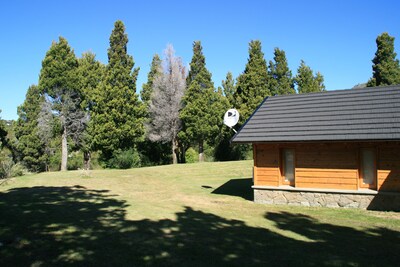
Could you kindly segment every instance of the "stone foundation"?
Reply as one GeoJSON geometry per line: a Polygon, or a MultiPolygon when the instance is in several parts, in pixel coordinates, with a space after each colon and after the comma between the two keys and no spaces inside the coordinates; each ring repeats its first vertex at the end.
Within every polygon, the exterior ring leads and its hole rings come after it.
{"type": "Polygon", "coordinates": [[[329,190],[300,189],[298,188],[283,188],[259,187],[253,186],[254,190],[254,200],[256,203],[300,206],[323,207],[333,207],[354,208],[378,210],[387,210],[400,211],[400,193],[382,192],[378,192],[370,190],[361,191],[329,190]]]}

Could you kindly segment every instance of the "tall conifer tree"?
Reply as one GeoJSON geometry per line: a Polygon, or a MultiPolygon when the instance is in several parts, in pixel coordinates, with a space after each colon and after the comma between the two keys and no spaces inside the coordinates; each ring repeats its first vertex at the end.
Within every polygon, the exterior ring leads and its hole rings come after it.
{"type": "MultiPolygon", "coordinates": [[[[79,65],[78,69],[79,85],[80,90],[82,94],[82,98],[81,107],[85,111],[87,115],[91,116],[92,111],[94,106],[96,105],[97,93],[103,77],[104,76],[105,66],[96,59],[96,55],[90,52],[85,52],[78,60],[79,65]]],[[[83,151],[84,157],[84,169],[89,169],[90,165],[92,146],[92,138],[90,128],[86,128],[83,136],[80,140],[79,145],[80,149],[83,151]]]]}
{"type": "Polygon", "coordinates": [[[228,101],[229,104],[231,108],[235,108],[235,102],[234,95],[236,91],[236,87],[235,82],[233,76],[231,72],[228,72],[225,80],[222,80],[222,84],[223,92],[228,101]]]}
{"type": "Polygon", "coordinates": [[[244,71],[237,79],[237,87],[235,100],[240,113],[240,124],[244,123],[261,103],[265,97],[270,95],[268,74],[267,69],[267,64],[262,51],[261,42],[257,40],[249,42],[249,57],[244,71]]]}
{"type": "Polygon", "coordinates": [[[162,68],[161,63],[162,62],[160,56],[156,53],[153,57],[151,65],[150,70],[147,77],[147,83],[143,84],[141,94],[141,99],[146,106],[148,107],[151,97],[151,95],[153,91],[153,82],[156,77],[161,74],[160,69],[162,68]]]}
{"type": "Polygon", "coordinates": [[[373,74],[372,78],[368,81],[367,86],[380,86],[396,84],[400,84],[400,68],[399,61],[400,60],[396,59],[397,54],[395,53],[394,42],[395,37],[391,37],[388,33],[383,33],[376,38],[377,49],[374,59],[372,60],[373,64],[372,68],[373,70],[373,74]]]}
{"type": "Polygon", "coordinates": [[[43,61],[39,79],[39,87],[48,97],[46,100],[50,102],[52,111],[47,111],[55,113],[58,117],[61,124],[61,149],[62,153],[61,162],[61,171],[67,170],[68,150],[68,145],[67,136],[78,137],[82,131],[85,122],[83,121],[84,115],[80,107],[81,97],[81,93],[79,89],[78,78],[77,74],[78,62],[73,51],[65,38],[60,37],[58,42],[53,42],[43,61]]]}
{"type": "Polygon", "coordinates": [[[269,61],[269,65],[270,87],[271,95],[281,95],[294,94],[295,92],[294,85],[294,81],[292,77],[292,73],[289,68],[285,53],[286,52],[278,48],[274,48],[274,61],[269,61]]]}
{"type": "Polygon", "coordinates": [[[139,69],[134,67],[134,62],[133,57],[127,54],[127,48],[128,38],[126,33],[124,24],[120,21],[116,21],[110,37],[110,46],[108,50],[108,64],[106,68],[104,77],[97,95],[96,103],[93,109],[90,125],[94,147],[102,151],[102,155],[105,160],[109,160],[112,156],[113,152],[117,150],[126,150],[132,148],[143,137],[144,129],[143,123],[144,119],[144,107],[140,102],[136,93],[136,82],[139,69]]]}
{"type": "Polygon", "coordinates": [[[301,63],[297,71],[297,74],[295,78],[295,82],[297,86],[298,94],[305,93],[320,92],[325,91],[324,79],[321,73],[317,72],[315,76],[314,76],[313,72],[309,66],[308,67],[302,59],[301,63]]]}
{"type": "Polygon", "coordinates": [[[97,93],[103,77],[104,76],[105,66],[100,62],[96,59],[96,55],[91,52],[84,52],[81,58],[78,59],[78,64],[79,66],[77,71],[79,87],[81,92],[82,98],[82,108],[88,111],[91,111],[96,102],[97,93]]]}
{"type": "Polygon", "coordinates": [[[44,101],[44,96],[36,85],[33,85],[28,88],[24,103],[18,107],[18,115],[19,117],[16,123],[15,130],[15,134],[18,141],[16,146],[22,162],[30,171],[37,172],[45,170],[46,162],[43,142],[39,136],[38,123],[38,119],[42,104],[44,101]]]}
{"type": "Polygon", "coordinates": [[[183,123],[183,128],[179,135],[180,139],[189,143],[198,145],[199,155],[199,161],[204,162],[204,143],[210,140],[218,134],[219,127],[218,126],[222,118],[223,111],[219,110],[216,103],[218,98],[215,91],[213,83],[211,79],[211,73],[207,70],[204,56],[202,50],[201,41],[197,41],[193,43],[193,56],[190,65],[190,70],[187,79],[187,89],[183,98],[183,108],[180,115],[183,123]]]}

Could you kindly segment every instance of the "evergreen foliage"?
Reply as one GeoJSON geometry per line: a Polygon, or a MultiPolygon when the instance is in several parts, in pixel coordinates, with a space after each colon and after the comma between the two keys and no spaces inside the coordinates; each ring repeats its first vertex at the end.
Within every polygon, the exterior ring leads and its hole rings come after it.
{"type": "Polygon", "coordinates": [[[394,42],[395,38],[391,36],[387,33],[383,33],[376,38],[377,49],[374,59],[372,60],[373,64],[372,68],[373,70],[373,74],[372,78],[368,81],[367,85],[368,87],[375,86],[380,86],[398,84],[400,83],[400,68],[399,61],[400,60],[396,59],[397,54],[395,53],[394,42]]]}
{"type": "Polygon", "coordinates": [[[18,115],[19,117],[16,123],[15,130],[15,134],[18,141],[16,147],[21,160],[25,167],[34,172],[44,171],[46,164],[46,155],[44,149],[45,145],[39,136],[38,119],[42,104],[44,101],[44,96],[36,85],[33,85],[28,88],[24,103],[18,107],[18,115]]]}
{"type": "MultiPolygon", "coordinates": [[[[229,146],[234,132],[223,124],[223,115],[230,108],[238,108],[240,115],[239,127],[246,121],[267,96],[274,95],[293,94],[295,83],[299,93],[325,91],[324,78],[319,72],[315,74],[302,60],[295,79],[289,68],[284,50],[274,49],[274,58],[267,64],[262,51],[261,42],[257,40],[249,42],[249,57],[243,73],[235,80],[232,73],[228,72],[220,87],[216,90],[207,66],[200,40],[193,43],[193,55],[188,76],[181,59],[175,56],[172,46],[167,47],[164,61],[156,53],[153,57],[147,81],[142,87],[140,98],[136,92],[136,84],[139,68],[135,68],[133,57],[127,51],[128,38],[122,21],[116,21],[109,39],[108,64],[104,65],[97,60],[95,54],[86,51],[78,60],[65,38],[61,37],[51,45],[42,62],[38,85],[29,86],[24,103],[18,109],[19,120],[15,123],[15,139],[11,130],[0,119],[0,151],[8,163],[5,169],[10,170],[16,158],[31,171],[60,170],[81,168],[83,160],[85,168],[89,168],[91,153],[101,160],[102,167],[125,168],[158,164],[185,162],[185,154],[188,150],[192,161],[196,161],[192,153],[198,153],[200,163],[206,154],[208,160],[231,160],[247,158],[252,155],[250,145],[229,146]]],[[[400,68],[393,45],[394,38],[385,33],[377,38],[378,49],[373,60],[374,77],[369,81],[374,85],[384,85],[400,81],[400,68]]]]}
{"type": "Polygon", "coordinates": [[[235,81],[231,72],[228,72],[225,80],[222,80],[222,83],[223,93],[226,98],[228,102],[230,107],[233,108],[235,107],[235,100],[234,96],[236,91],[236,88],[235,81]]]}
{"type": "Polygon", "coordinates": [[[162,62],[160,56],[156,53],[153,57],[151,65],[150,70],[147,77],[147,83],[142,85],[141,98],[142,102],[148,107],[150,103],[151,95],[153,91],[153,82],[156,77],[161,74],[162,67],[161,64],[162,62]]]}
{"type": "Polygon", "coordinates": [[[314,77],[313,72],[309,66],[308,67],[302,59],[301,63],[297,71],[297,74],[295,78],[295,82],[297,86],[297,90],[299,94],[304,93],[320,92],[325,91],[324,79],[322,75],[318,71],[314,77]]]}
{"type": "MultiPolygon", "coordinates": [[[[5,146],[6,142],[7,133],[6,128],[4,123],[1,119],[1,116],[0,119],[0,150],[5,146]]],[[[1,110],[0,108],[0,112],[1,114],[1,110]]]]}
{"type": "MultiPolygon", "coordinates": [[[[82,94],[82,99],[81,106],[83,110],[87,112],[90,117],[92,112],[93,107],[96,103],[97,93],[101,84],[104,75],[105,67],[103,64],[96,60],[96,55],[90,52],[86,52],[78,60],[79,65],[77,74],[79,78],[79,87],[82,94]]],[[[82,138],[80,140],[79,145],[83,152],[84,169],[89,169],[90,165],[92,145],[92,138],[90,130],[92,128],[86,128],[82,138]]]]}
{"type": "Polygon", "coordinates": [[[61,124],[61,171],[67,170],[68,150],[68,136],[72,136],[76,141],[80,138],[86,123],[85,116],[81,108],[81,93],[79,89],[79,81],[77,73],[78,66],[78,62],[73,51],[65,38],[60,37],[58,42],[53,42],[43,61],[39,79],[39,88],[48,96],[46,99],[51,105],[51,109],[58,117],[61,124]]]}
{"type": "Polygon", "coordinates": [[[196,40],[193,44],[193,56],[190,65],[190,70],[187,79],[187,89],[183,98],[183,107],[180,114],[180,117],[183,123],[183,128],[179,135],[180,140],[190,144],[196,144],[199,148],[199,161],[204,162],[204,142],[213,140],[218,134],[220,127],[222,118],[225,111],[221,110],[219,101],[220,99],[219,94],[215,92],[214,85],[211,79],[211,73],[207,70],[204,56],[202,50],[201,42],[196,40]]]}
{"type": "Polygon", "coordinates": [[[101,83],[105,70],[105,66],[96,59],[96,55],[91,52],[84,52],[81,58],[78,59],[78,68],[77,70],[78,82],[82,100],[81,105],[84,110],[91,111],[96,102],[97,92],[101,83]]]}
{"type": "Polygon", "coordinates": [[[280,48],[274,48],[274,61],[270,61],[269,64],[270,88],[271,95],[283,95],[294,94],[296,93],[294,87],[294,81],[292,77],[292,72],[290,71],[286,57],[285,51],[278,49],[280,48]]]}
{"type": "Polygon", "coordinates": [[[244,123],[262,102],[265,97],[270,95],[269,84],[269,79],[267,69],[267,64],[262,51],[261,42],[258,40],[252,40],[249,45],[249,57],[244,71],[237,79],[235,99],[240,115],[240,124],[244,123]]]}
{"type": "Polygon", "coordinates": [[[70,47],[66,39],[60,36],[58,42],[53,42],[44,59],[42,62],[42,67],[39,78],[39,86],[42,91],[54,99],[61,98],[64,92],[69,91],[76,91],[78,79],[77,80],[76,71],[78,66],[78,62],[73,51],[70,47]]]}
{"type": "Polygon", "coordinates": [[[124,24],[120,21],[116,21],[110,37],[110,46],[108,50],[108,64],[106,68],[103,80],[99,89],[96,93],[96,102],[92,110],[90,129],[94,149],[102,150],[102,156],[104,160],[108,160],[112,157],[113,151],[130,149],[143,137],[144,129],[143,125],[145,108],[140,102],[136,93],[136,81],[139,68],[133,69],[134,65],[133,57],[127,54],[127,48],[128,38],[126,33],[124,24]]]}

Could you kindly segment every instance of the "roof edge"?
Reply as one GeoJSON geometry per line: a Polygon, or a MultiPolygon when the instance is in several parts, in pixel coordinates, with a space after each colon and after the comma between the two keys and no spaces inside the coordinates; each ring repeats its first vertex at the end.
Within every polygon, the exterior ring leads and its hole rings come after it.
{"type": "MultiPolygon", "coordinates": [[[[257,107],[255,110],[245,122],[235,134],[230,140],[229,142],[231,143],[235,143],[234,139],[236,138],[236,137],[240,132],[243,128],[253,116],[259,109],[270,96],[266,96],[263,100],[257,107]]],[[[244,141],[243,143],[245,143],[244,141]]]]}
{"type": "Polygon", "coordinates": [[[283,141],[285,140],[279,141],[236,141],[235,144],[274,144],[289,143],[293,144],[294,143],[356,143],[377,142],[400,142],[400,139],[363,139],[359,140],[354,139],[350,140],[308,140],[300,141],[302,140],[294,141],[283,141]]]}

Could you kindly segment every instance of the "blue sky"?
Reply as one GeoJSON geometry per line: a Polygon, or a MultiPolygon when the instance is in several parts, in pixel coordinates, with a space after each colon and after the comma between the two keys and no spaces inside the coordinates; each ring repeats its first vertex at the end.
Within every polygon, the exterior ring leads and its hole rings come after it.
{"type": "Polygon", "coordinates": [[[92,51],[102,63],[107,63],[107,49],[109,45],[109,39],[115,20],[124,21],[129,40],[128,51],[134,58],[136,67],[141,67],[137,84],[138,91],[146,81],[152,57],[156,53],[160,54],[169,42],[173,45],[177,55],[182,57],[186,65],[190,62],[192,55],[192,42],[199,39],[202,43],[207,65],[212,74],[215,87],[219,86],[229,70],[237,77],[244,70],[248,55],[248,43],[252,40],[261,40],[266,60],[272,60],[274,47],[278,47],[285,51],[292,72],[294,76],[302,58],[313,70],[322,72],[327,90],[352,88],[357,83],[365,82],[372,76],[371,61],[376,50],[375,38],[384,31],[396,38],[395,47],[398,54],[400,47],[400,1],[392,0],[361,1],[351,0],[335,0],[271,1],[267,0],[219,1],[155,1],[92,1],[88,0],[50,1],[45,0],[29,1],[14,0],[0,2],[1,53],[0,70],[0,116],[4,119],[17,119],[17,106],[23,103],[27,89],[32,84],[37,84],[42,61],[53,40],[58,40],[59,35],[66,38],[78,57],[85,51],[92,51]]]}

